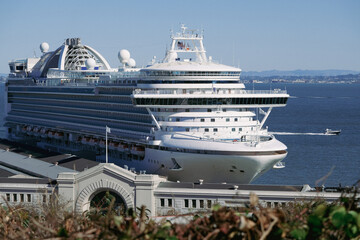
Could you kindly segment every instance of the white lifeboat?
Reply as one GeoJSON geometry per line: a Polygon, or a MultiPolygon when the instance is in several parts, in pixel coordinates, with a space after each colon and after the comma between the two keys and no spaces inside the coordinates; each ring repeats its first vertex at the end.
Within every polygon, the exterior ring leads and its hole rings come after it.
{"type": "Polygon", "coordinates": [[[104,148],[105,148],[106,143],[105,140],[101,139],[99,142],[99,147],[104,148]]]}
{"type": "Polygon", "coordinates": [[[42,128],[40,131],[40,136],[43,138],[47,138],[48,136],[48,130],[45,129],[47,128],[42,128]]]}
{"type": "Polygon", "coordinates": [[[35,127],[33,130],[34,136],[39,136],[40,134],[40,128],[39,127],[35,127]]]}
{"type": "Polygon", "coordinates": [[[53,138],[55,136],[55,132],[53,131],[49,131],[48,133],[48,137],[51,138],[53,138]]]}
{"type": "Polygon", "coordinates": [[[21,131],[24,133],[27,131],[27,126],[24,126],[21,131]]]}
{"type": "Polygon", "coordinates": [[[62,132],[56,132],[54,136],[55,139],[62,139],[64,135],[64,133],[62,132]]]}
{"type": "Polygon", "coordinates": [[[83,137],[81,141],[82,144],[89,144],[90,138],[91,137],[83,137]]]}
{"type": "Polygon", "coordinates": [[[90,138],[89,143],[89,144],[93,146],[97,144],[98,143],[98,139],[94,138],[90,138]]]}
{"type": "Polygon", "coordinates": [[[27,126],[26,130],[28,135],[33,135],[32,129],[34,129],[30,126],[27,126]]]}
{"type": "Polygon", "coordinates": [[[142,146],[137,145],[133,145],[130,151],[131,153],[135,155],[144,156],[145,154],[145,148],[142,146]]]}
{"type": "Polygon", "coordinates": [[[123,143],[119,143],[117,147],[117,150],[120,151],[124,151],[124,144],[123,143]]]}
{"type": "Polygon", "coordinates": [[[115,147],[115,143],[113,141],[109,141],[109,144],[108,145],[109,149],[113,150],[117,149],[115,147]]]}

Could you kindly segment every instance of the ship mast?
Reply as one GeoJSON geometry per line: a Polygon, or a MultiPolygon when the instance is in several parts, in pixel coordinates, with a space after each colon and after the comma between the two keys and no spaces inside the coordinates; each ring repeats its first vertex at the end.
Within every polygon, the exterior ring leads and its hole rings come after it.
{"type": "Polygon", "coordinates": [[[206,56],[206,52],[203,43],[203,32],[199,33],[198,30],[193,30],[187,29],[183,23],[181,26],[181,32],[176,33],[171,35],[172,42],[171,45],[170,50],[167,51],[163,62],[169,62],[180,61],[179,54],[189,54],[193,53],[196,57],[196,62],[201,62],[203,63],[208,61],[206,56]]]}

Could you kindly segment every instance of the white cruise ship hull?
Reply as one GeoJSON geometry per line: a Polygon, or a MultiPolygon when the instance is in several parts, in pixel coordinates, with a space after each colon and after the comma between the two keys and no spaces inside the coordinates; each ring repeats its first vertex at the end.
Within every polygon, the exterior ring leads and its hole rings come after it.
{"type": "Polygon", "coordinates": [[[109,160],[121,166],[125,165],[137,172],[146,170],[146,173],[163,175],[168,177],[169,180],[174,181],[198,182],[200,179],[206,182],[217,183],[221,182],[241,184],[246,184],[251,182],[273,167],[278,162],[282,160],[286,157],[287,153],[272,155],[219,155],[201,154],[189,153],[173,152],[151,149],[146,149],[146,156],[142,162],[129,162],[116,159],[109,160]],[[176,161],[181,167],[177,168],[172,160],[172,159],[176,159],[176,161]]]}
{"type": "Polygon", "coordinates": [[[245,143],[222,143],[203,141],[190,141],[190,144],[186,141],[176,141],[178,147],[186,143],[195,146],[208,146],[207,150],[186,150],[179,148],[173,151],[147,148],[145,151],[145,158],[140,161],[124,161],[113,159],[116,164],[121,166],[125,165],[135,171],[140,172],[146,169],[146,173],[157,174],[167,176],[170,181],[186,181],[197,182],[201,179],[205,182],[210,182],[217,183],[221,182],[241,184],[246,184],[251,182],[273,167],[276,163],[284,159],[287,155],[286,146],[277,140],[273,139],[263,146],[256,147],[244,147],[245,143]],[[227,151],[211,150],[217,147],[227,151]],[[233,148],[233,151],[228,150],[233,148]]]}

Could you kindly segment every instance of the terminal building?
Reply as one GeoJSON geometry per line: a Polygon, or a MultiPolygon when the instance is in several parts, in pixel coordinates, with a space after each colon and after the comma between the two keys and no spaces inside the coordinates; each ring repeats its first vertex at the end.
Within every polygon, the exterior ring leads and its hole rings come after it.
{"type": "Polygon", "coordinates": [[[250,193],[255,193],[259,198],[262,205],[270,207],[283,206],[292,201],[311,199],[318,197],[324,198],[328,201],[334,201],[340,197],[341,192],[316,191],[308,185],[290,186],[240,185],[223,183],[217,184],[204,182],[200,179],[196,182],[172,182],[161,176],[142,172],[136,173],[124,167],[120,167],[112,163],[99,163],[72,155],[41,152],[36,152],[23,146],[15,145],[10,142],[3,141],[0,147],[0,204],[7,202],[11,204],[37,205],[49,202],[54,197],[66,202],[70,211],[83,212],[91,208],[93,200],[107,192],[116,197],[116,204],[126,209],[139,207],[145,205],[150,211],[150,216],[165,216],[210,210],[214,204],[233,207],[242,207],[249,203],[250,193]]]}

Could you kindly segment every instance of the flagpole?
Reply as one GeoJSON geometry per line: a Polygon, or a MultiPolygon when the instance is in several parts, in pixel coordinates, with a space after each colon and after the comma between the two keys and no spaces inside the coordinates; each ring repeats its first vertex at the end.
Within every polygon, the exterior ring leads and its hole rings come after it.
{"type": "Polygon", "coordinates": [[[107,135],[108,129],[107,128],[109,127],[106,126],[106,163],[108,163],[108,144],[107,135]]]}

